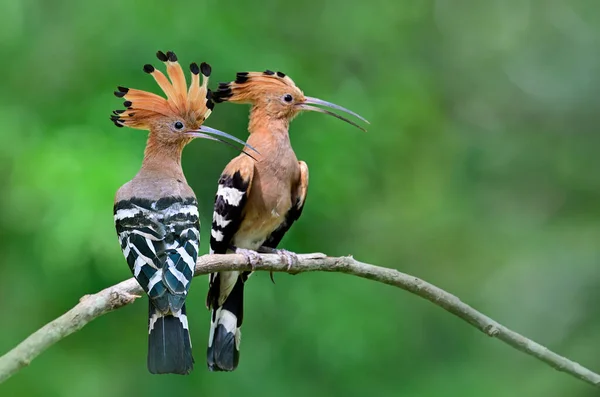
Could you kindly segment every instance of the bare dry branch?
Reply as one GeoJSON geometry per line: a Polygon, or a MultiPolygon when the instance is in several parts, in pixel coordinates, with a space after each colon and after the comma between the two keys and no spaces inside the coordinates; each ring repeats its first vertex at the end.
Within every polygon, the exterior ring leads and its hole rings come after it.
{"type": "MultiPolygon", "coordinates": [[[[319,253],[298,255],[299,262],[288,272],[286,261],[278,255],[270,254],[262,254],[262,263],[255,266],[254,270],[285,272],[293,274],[318,271],[344,273],[398,287],[428,300],[469,323],[487,335],[501,340],[520,351],[537,358],[558,370],[567,373],[596,387],[600,387],[600,375],[507,328],[464,303],[457,297],[418,278],[405,274],[393,269],[379,267],[357,261],[351,257],[330,257],[319,253]]],[[[32,334],[12,350],[0,357],[0,383],[9,378],[49,347],[70,334],[77,331],[94,319],[106,313],[131,303],[143,293],[136,281],[132,278],[91,295],[84,296],[76,306],[63,315],[52,321],[32,334]]],[[[229,254],[231,255],[204,255],[198,259],[195,275],[201,275],[216,271],[233,270],[251,270],[243,255],[229,254]]]]}

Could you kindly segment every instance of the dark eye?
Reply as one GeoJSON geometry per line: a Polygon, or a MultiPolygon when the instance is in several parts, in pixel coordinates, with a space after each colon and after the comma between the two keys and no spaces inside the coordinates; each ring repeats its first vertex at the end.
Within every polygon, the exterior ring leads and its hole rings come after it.
{"type": "Polygon", "coordinates": [[[283,98],[284,101],[290,103],[288,102],[292,102],[293,98],[291,94],[285,94],[283,98]]]}
{"type": "Polygon", "coordinates": [[[174,125],[175,129],[180,130],[184,127],[183,123],[179,121],[176,121],[174,125]]]}

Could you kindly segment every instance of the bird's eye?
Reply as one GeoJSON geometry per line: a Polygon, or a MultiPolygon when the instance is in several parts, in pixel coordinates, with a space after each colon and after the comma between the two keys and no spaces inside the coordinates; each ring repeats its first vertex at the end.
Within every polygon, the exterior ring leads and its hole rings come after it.
{"type": "Polygon", "coordinates": [[[174,125],[175,129],[180,130],[184,127],[183,123],[179,121],[176,121],[174,125]]]}
{"type": "Polygon", "coordinates": [[[283,99],[284,101],[289,103],[292,102],[293,98],[291,94],[285,94],[283,97],[283,99]]]}

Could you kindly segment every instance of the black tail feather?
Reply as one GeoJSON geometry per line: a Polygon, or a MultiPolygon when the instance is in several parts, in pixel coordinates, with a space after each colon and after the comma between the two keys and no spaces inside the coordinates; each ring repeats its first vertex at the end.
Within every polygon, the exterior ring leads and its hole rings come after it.
{"type": "Polygon", "coordinates": [[[241,277],[238,277],[236,283],[222,306],[218,308],[213,308],[212,319],[209,341],[207,352],[207,362],[209,370],[214,371],[231,371],[235,370],[239,362],[239,354],[241,333],[240,329],[243,319],[243,295],[244,283],[241,277]]]}
{"type": "Polygon", "coordinates": [[[150,301],[149,316],[148,362],[147,360],[148,370],[154,374],[165,374],[169,373],[178,374],[189,374],[193,368],[194,361],[192,356],[191,343],[188,326],[185,305],[182,307],[181,311],[172,315],[164,315],[158,312],[150,301]]]}

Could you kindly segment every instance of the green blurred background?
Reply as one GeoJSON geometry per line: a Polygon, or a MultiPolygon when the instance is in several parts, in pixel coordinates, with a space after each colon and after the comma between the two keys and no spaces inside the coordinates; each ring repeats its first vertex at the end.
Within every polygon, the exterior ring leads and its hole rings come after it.
{"type": "MultiPolygon", "coordinates": [[[[145,62],[161,66],[154,55],[157,50],[175,50],[183,64],[206,61],[213,65],[211,87],[233,78],[238,71],[280,70],[291,76],[306,93],[356,110],[372,122],[367,134],[332,118],[314,113],[299,117],[290,128],[297,156],[309,164],[311,184],[305,212],[281,245],[296,252],[325,252],[331,255],[352,254],[363,261],[399,269],[439,285],[509,327],[593,369],[600,370],[600,267],[600,185],[599,170],[600,4],[596,0],[514,1],[385,0],[279,1],[76,1],[1,0],[0,48],[4,56],[0,97],[0,253],[0,353],[7,351],[29,334],[73,306],[80,298],[131,276],[118,246],[112,218],[113,196],[118,187],[133,177],[141,164],[146,132],[115,128],[107,118],[122,102],[111,94],[117,85],[159,91],[152,79],[140,70],[145,62]]],[[[204,363],[210,316],[204,305],[207,282],[204,277],[194,280],[188,306],[197,367],[190,376],[151,376],[146,369],[146,299],[102,317],[52,347],[0,387],[0,396],[350,396],[596,396],[597,390],[488,337],[434,305],[405,292],[357,278],[333,274],[277,275],[275,286],[263,272],[253,277],[246,291],[247,308],[240,367],[233,373],[208,373],[204,363]]],[[[206,253],[216,182],[223,167],[236,153],[226,146],[196,140],[184,152],[184,170],[199,199],[203,227],[201,253],[206,253]]],[[[248,107],[222,104],[206,124],[245,139],[248,107]]]]}

